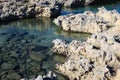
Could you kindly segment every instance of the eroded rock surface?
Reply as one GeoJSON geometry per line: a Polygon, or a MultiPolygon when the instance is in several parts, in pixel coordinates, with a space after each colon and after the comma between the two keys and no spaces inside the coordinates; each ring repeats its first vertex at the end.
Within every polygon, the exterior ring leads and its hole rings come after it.
{"type": "Polygon", "coordinates": [[[95,34],[90,37],[86,42],[82,42],[80,41],[74,40],[70,43],[66,43],[61,40],[57,39],[52,42],[55,44],[53,48],[52,47],[53,52],[60,54],[66,55],[68,57],[68,61],[63,64],[57,64],[56,68],[63,74],[67,76],[72,80],[76,79],[79,80],[98,80],[98,79],[102,80],[106,80],[111,79],[111,77],[115,75],[117,69],[119,69],[120,61],[119,63],[120,52],[119,47],[120,49],[120,44],[118,36],[120,36],[120,28],[118,27],[114,27],[104,32],[95,34]],[[117,37],[117,41],[116,39],[117,37]]]}
{"type": "Polygon", "coordinates": [[[69,24],[69,29],[67,30],[73,30],[73,26],[75,30],[80,30],[80,32],[84,32],[93,33],[91,37],[87,39],[87,41],[83,42],[76,40],[71,41],[73,42],[68,43],[62,40],[59,39],[53,40],[54,46],[52,49],[53,52],[59,54],[64,55],[69,59],[63,64],[58,64],[56,65],[56,69],[58,69],[58,72],[62,73],[64,75],[68,76],[70,80],[118,80],[120,75],[119,76],[120,62],[120,26],[118,22],[119,22],[119,16],[118,12],[114,11],[107,11],[106,9],[102,8],[100,8],[98,12],[95,14],[91,12],[88,12],[88,11],[82,14],[62,16],[63,17],[58,17],[58,25],[61,25],[63,28],[64,29],[63,24],[66,20],[66,23],[68,24],[64,24],[65,25],[68,27],[69,24]],[[77,28],[73,22],[76,20],[76,23],[79,22],[77,26],[78,26],[77,28]],[[100,25],[105,27],[105,30],[104,27],[102,31],[101,32],[100,25]],[[106,27],[108,26],[113,26],[111,27],[106,27]],[[79,24],[82,23],[81,25],[79,24]],[[89,24],[89,28],[88,26],[89,24]],[[77,18],[79,19],[76,19],[77,18]],[[94,25],[95,24],[97,25],[94,25]],[[90,26],[91,25],[93,26],[90,26]]]}
{"type": "Polygon", "coordinates": [[[9,20],[21,18],[25,18],[40,17],[55,17],[59,15],[61,11],[62,6],[60,6],[62,5],[54,0],[3,0],[1,1],[0,2],[0,21],[9,20]]]}
{"type": "Polygon", "coordinates": [[[55,17],[59,16],[61,12],[62,6],[65,7],[77,7],[88,5],[96,0],[0,0],[0,22],[2,21],[11,20],[20,19],[18,18],[22,19],[20,18],[26,18],[41,17],[55,17]]]}
{"type": "Polygon", "coordinates": [[[120,14],[115,10],[110,11],[106,10],[103,6],[102,8],[99,8],[97,13],[94,13],[90,11],[85,11],[84,13],[74,14],[70,14],[62,16],[60,16],[54,20],[54,23],[59,26],[62,27],[63,30],[68,31],[79,32],[94,33],[102,32],[108,29],[113,26],[117,26],[120,25],[120,14]]]}

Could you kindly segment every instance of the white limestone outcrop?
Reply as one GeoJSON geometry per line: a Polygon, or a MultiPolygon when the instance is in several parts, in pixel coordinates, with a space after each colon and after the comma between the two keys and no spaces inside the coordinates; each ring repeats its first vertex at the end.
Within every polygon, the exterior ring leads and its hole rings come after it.
{"type": "Polygon", "coordinates": [[[58,64],[56,65],[56,69],[58,69],[58,71],[64,75],[68,76],[70,80],[114,80],[116,77],[116,80],[118,79],[118,75],[120,76],[118,71],[116,71],[120,69],[120,60],[119,62],[120,56],[120,27],[118,26],[114,26],[116,27],[111,27],[110,29],[100,33],[95,33],[89,38],[88,38],[86,42],[82,42],[80,41],[74,40],[70,43],[66,43],[63,41],[58,39],[53,41],[54,45],[55,44],[53,48],[52,49],[53,52],[56,53],[64,55],[66,55],[68,59],[64,64],[58,64]],[[117,72],[117,76],[116,74],[117,72]]]}
{"type": "Polygon", "coordinates": [[[109,29],[111,27],[115,26],[119,26],[120,24],[120,14],[115,10],[110,11],[106,10],[103,6],[102,8],[99,8],[97,13],[94,13],[90,11],[85,11],[84,13],[74,14],[70,14],[62,16],[57,17],[54,21],[55,24],[61,27],[62,27],[62,29],[66,31],[79,32],[91,33],[95,33],[102,32],[109,29]]]}
{"type": "Polygon", "coordinates": [[[55,0],[3,0],[1,1],[0,2],[0,22],[9,20],[11,20],[9,21],[23,18],[27,18],[40,17],[58,17],[56,16],[60,15],[62,6],[63,5],[55,0]]]}

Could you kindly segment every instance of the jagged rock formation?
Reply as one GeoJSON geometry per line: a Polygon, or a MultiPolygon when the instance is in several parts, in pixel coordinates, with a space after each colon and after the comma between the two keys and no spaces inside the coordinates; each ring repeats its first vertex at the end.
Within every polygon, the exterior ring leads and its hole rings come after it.
{"type": "Polygon", "coordinates": [[[70,14],[62,16],[60,16],[54,20],[54,23],[59,26],[63,28],[63,30],[67,31],[80,32],[95,33],[101,32],[106,30],[113,26],[120,25],[120,14],[115,10],[111,11],[107,11],[104,7],[100,8],[99,8],[97,13],[94,13],[90,11],[86,11],[83,13],[78,14],[74,15],[75,14],[70,14]]]}
{"type": "Polygon", "coordinates": [[[64,30],[69,30],[78,32],[82,32],[93,33],[91,37],[86,40],[88,41],[83,42],[76,40],[71,41],[73,42],[68,43],[62,40],[57,39],[53,41],[54,45],[52,49],[53,52],[59,54],[64,55],[69,59],[63,64],[57,64],[56,67],[57,70],[64,75],[69,77],[70,80],[119,80],[120,73],[119,69],[120,71],[120,14],[114,10],[112,11],[108,11],[104,8],[100,8],[98,12],[95,14],[89,11],[86,12],[82,14],[72,15],[73,14],[58,17],[55,21],[57,24],[62,26],[64,30]]]}
{"type": "Polygon", "coordinates": [[[11,20],[13,19],[24,18],[40,17],[55,17],[59,15],[61,11],[62,6],[60,6],[62,5],[54,0],[3,0],[1,1],[0,2],[0,21],[11,20]]]}
{"type": "MultiPolygon", "coordinates": [[[[112,80],[116,73],[119,68],[120,70],[120,60],[119,62],[120,54],[120,28],[118,27],[114,27],[104,32],[95,34],[90,37],[86,42],[82,42],[80,41],[74,40],[70,43],[65,43],[64,41],[57,39],[53,41],[54,45],[54,47],[52,49],[53,52],[56,53],[60,54],[65,55],[68,57],[68,61],[63,64],[58,64],[56,65],[56,69],[58,69],[58,71],[64,75],[68,76],[70,79],[71,80],[110,80],[108,79],[112,80]]],[[[117,76],[118,78],[118,75],[117,76]]]]}

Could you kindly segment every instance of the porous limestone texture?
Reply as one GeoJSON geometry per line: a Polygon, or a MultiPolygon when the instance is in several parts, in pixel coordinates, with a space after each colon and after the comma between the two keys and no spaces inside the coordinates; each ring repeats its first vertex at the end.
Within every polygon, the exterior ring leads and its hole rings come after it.
{"type": "MultiPolygon", "coordinates": [[[[54,45],[52,49],[51,50],[55,53],[63,55],[64,55],[69,59],[63,64],[56,64],[56,68],[58,71],[60,73],[68,77],[69,77],[70,80],[119,80],[120,72],[120,25],[118,24],[117,23],[118,16],[116,15],[120,15],[115,11],[109,11],[101,9],[100,11],[95,14],[97,15],[99,14],[99,17],[104,16],[102,17],[104,21],[105,20],[106,24],[112,25],[114,27],[108,27],[110,28],[103,31],[97,33],[97,32],[91,35],[92,36],[88,38],[87,41],[83,42],[76,40],[71,41],[73,42],[68,43],[62,40],[58,39],[57,39],[53,41],[54,45]],[[110,15],[112,19],[108,18],[110,15]],[[107,18],[105,18],[105,17],[106,14],[109,14],[106,16],[107,18]],[[115,16],[117,18],[114,20],[115,16]],[[102,15],[100,15],[101,12],[102,15]],[[104,12],[106,11],[107,13],[104,12]]],[[[95,17],[95,15],[94,13],[90,12],[91,15],[95,17]]],[[[81,15],[85,14],[87,13],[84,13],[81,15]]],[[[88,16],[85,16],[88,18],[89,14],[88,16]]],[[[101,22],[101,24],[103,23],[105,22],[101,22]]],[[[85,18],[84,18],[84,19],[88,20],[85,18]]],[[[80,26],[83,27],[83,26],[84,25],[80,26]]],[[[91,29],[90,26],[89,28],[91,29]]],[[[94,22],[93,20],[92,22],[94,22]]]]}
{"type": "Polygon", "coordinates": [[[0,21],[10,20],[22,18],[26,18],[39,17],[55,17],[59,15],[61,11],[62,5],[56,1],[54,0],[3,0],[1,1],[0,2],[0,21]]]}
{"type": "Polygon", "coordinates": [[[118,27],[114,27],[104,32],[95,34],[90,37],[86,42],[82,42],[80,41],[74,40],[70,43],[66,43],[61,40],[57,39],[53,41],[54,45],[54,47],[52,49],[53,52],[56,53],[66,55],[68,57],[68,61],[63,64],[57,64],[56,66],[56,70],[57,68],[59,72],[69,77],[70,79],[71,80],[76,80],[74,79],[81,80],[107,80],[114,76],[116,72],[116,70],[120,68],[119,66],[120,64],[119,60],[120,56],[120,28],[118,27]]]}
{"type": "Polygon", "coordinates": [[[120,25],[120,14],[115,10],[110,11],[106,10],[103,6],[102,8],[100,8],[99,7],[98,12],[94,13],[91,11],[85,11],[84,13],[74,14],[70,14],[57,17],[54,21],[55,24],[61,27],[62,27],[63,30],[67,31],[80,32],[91,33],[95,33],[102,32],[109,29],[111,27],[120,25]]]}
{"type": "Polygon", "coordinates": [[[113,79],[114,80],[119,80],[120,78],[120,69],[118,69],[116,75],[113,79]]]}

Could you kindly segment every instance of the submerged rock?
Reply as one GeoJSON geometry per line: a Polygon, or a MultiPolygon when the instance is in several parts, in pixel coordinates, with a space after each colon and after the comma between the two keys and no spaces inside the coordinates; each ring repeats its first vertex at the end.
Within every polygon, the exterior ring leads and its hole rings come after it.
{"type": "Polygon", "coordinates": [[[19,74],[15,73],[11,73],[7,75],[7,78],[10,80],[20,80],[21,78],[21,76],[19,74]]]}
{"type": "Polygon", "coordinates": [[[1,66],[1,68],[5,70],[8,69],[14,69],[15,68],[15,64],[5,62],[5,64],[4,62],[1,66]]]}
{"type": "Polygon", "coordinates": [[[37,61],[41,62],[42,60],[46,58],[46,55],[42,54],[43,53],[39,54],[31,53],[30,56],[31,59],[37,61]]]}

